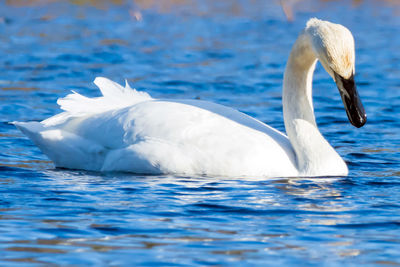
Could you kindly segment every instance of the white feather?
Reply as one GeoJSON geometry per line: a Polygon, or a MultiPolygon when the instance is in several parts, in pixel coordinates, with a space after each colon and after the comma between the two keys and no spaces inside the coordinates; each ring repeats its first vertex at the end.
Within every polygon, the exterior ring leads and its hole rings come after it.
{"type": "Polygon", "coordinates": [[[61,109],[68,112],[73,115],[78,116],[82,116],[86,114],[100,113],[109,110],[130,106],[140,102],[152,99],[149,94],[132,89],[126,80],[126,86],[124,87],[104,77],[97,77],[94,82],[99,88],[103,96],[102,97],[92,98],[85,97],[74,91],[70,94],[63,98],[58,99],[57,103],[59,104],[61,109]]]}
{"type": "MultiPolygon", "coordinates": [[[[340,32],[343,27],[317,20],[311,20],[300,36],[293,49],[285,73],[283,99],[285,126],[290,138],[265,124],[231,108],[208,102],[193,100],[155,100],[146,93],[134,90],[126,83],[125,87],[105,78],[96,78],[95,83],[102,93],[102,97],[88,98],[75,92],[57,101],[64,112],[40,122],[13,123],[27,136],[59,167],[103,171],[125,171],[152,174],[167,173],[191,175],[252,176],[262,177],[281,176],[298,176],[347,175],[347,168],[344,162],[318,131],[314,116],[311,94],[312,76],[317,58],[323,58],[325,66],[331,63],[326,51],[334,51],[338,55],[343,44],[328,43],[331,47],[313,47],[323,44],[312,39],[324,37],[326,41],[334,37],[325,35],[331,32],[327,28],[331,27],[340,32]]],[[[334,59],[337,73],[346,73],[350,70],[340,68],[348,67],[352,70],[354,66],[340,63],[340,59],[334,59]]],[[[344,36],[349,33],[346,29],[344,36]]]]}

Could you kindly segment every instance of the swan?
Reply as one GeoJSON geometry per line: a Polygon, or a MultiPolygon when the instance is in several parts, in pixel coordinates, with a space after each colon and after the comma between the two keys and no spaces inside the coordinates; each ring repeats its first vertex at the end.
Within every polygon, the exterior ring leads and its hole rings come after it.
{"type": "Polygon", "coordinates": [[[101,89],[102,97],[88,98],[75,92],[57,100],[63,112],[40,122],[13,122],[16,126],[36,144],[54,163],[56,167],[97,171],[118,171],[145,174],[165,174],[226,176],[287,177],[347,176],[348,172],[346,164],[319,131],[315,119],[312,98],[312,78],[317,59],[336,83],[350,123],[359,128],[366,123],[366,115],[354,82],[355,61],[354,40],[350,31],[342,25],[311,18],[299,35],[291,51],[285,70],[283,82],[283,112],[286,135],[259,121],[234,109],[214,103],[197,100],[176,100],[154,99],[149,94],[132,89],[126,81],[125,87],[105,78],[99,77],[93,82],[101,89]]]}

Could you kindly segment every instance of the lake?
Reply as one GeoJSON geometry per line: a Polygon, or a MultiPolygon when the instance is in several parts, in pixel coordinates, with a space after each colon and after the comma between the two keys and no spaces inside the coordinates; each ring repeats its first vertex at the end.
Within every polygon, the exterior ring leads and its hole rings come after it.
{"type": "Polygon", "coordinates": [[[0,265],[5,266],[208,266],[276,266],[291,265],[314,266],[400,266],[400,5],[393,1],[289,1],[235,0],[227,1],[197,0],[130,1],[126,0],[102,1],[73,0],[69,1],[32,0],[28,1],[9,0],[0,2],[0,265]],[[201,99],[233,107],[284,132],[281,101],[281,87],[284,69],[292,44],[310,17],[316,17],[345,25],[352,31],[356,42],[356,83],[368,115],[368,123],[358,130],[349,124],[335,84],[319,64],[314,75],[314,102],[317,122],[321,132],[346,161],[350,172],[348,177],[245,179],[214,177],[150,176],[116,173],[99,173],[55,168],[45,155],[9,122],[16,121],[39,121],[61,112],[55,101],[73,90],[92,97],[100,93],[92,81],[100,75],[121,83],[127,78],[133,88],[146,91],[157,98],[201,99]]]}

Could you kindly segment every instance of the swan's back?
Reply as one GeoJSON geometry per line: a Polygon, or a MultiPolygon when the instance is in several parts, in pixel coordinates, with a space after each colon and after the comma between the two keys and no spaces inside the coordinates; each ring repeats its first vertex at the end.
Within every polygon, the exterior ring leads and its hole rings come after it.
{"type": "Polygon", "coordinates": [[[169,173],[193,175],[217,175],[238,176],[242,175],[270,176],[281,175],[290,176],[297,175],[295,165],[294,153],[286,136],[266,125],[240,112],[224,106],[203,101],[191,100],[182,100],[172,101],[152,99],[149,95],[132,89],[128,86],[123,87],[104,78],[98,78],[95,82],[100,87],[103,97],[95,98],[87,98],[76,93],[58,101],[64,112],[41,122],[15,123],[58,167],[103,171],[123,171],[152,174],[169,173]]]}

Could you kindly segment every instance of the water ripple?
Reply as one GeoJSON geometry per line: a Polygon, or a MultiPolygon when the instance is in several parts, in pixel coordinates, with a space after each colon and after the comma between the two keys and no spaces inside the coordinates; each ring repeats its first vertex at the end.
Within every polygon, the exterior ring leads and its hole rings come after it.
{"type": "Polygon", "coordinates": [[[0,265],[48,266],[69,265],[97,266],[112,265],[191,266],[198,265],[243,266],[400,265],[400,163],[399,159],[400,53],[398,4],[394,1],[358,1],[356,6],[343,1],[309,1],[312,11],[304,1],[295,4],[283,13],[278,1],[134,1],[28,1],[11,1],[0,2],[0,63],[3,67],[0,76],[0,182],[0,265]],[[317,122],[322,133],[346,161],[351,172],[348,177],[305,179],[276,178],[267,180],[215,177],[138,176],[126,174],[89,172],[54,168],[51,162],[8,121],[42,120],[59,112],[55,99],[65,96],[71,89],[88,96],[100,96],[92,82],[96,76],[105,76],[120,82],[127,78],[132,86],[159,98],[186,98],[213,101],[238,109],[284,132],[281,102],[281,87],[284,69],[291,46],[307,19],[316,16],[344,24],[354,33],[356,44],[356,81],[368,115],[368,123],[361,129],[356,130],[349,124],[334,83],[318,64],[314,77],[314,101],[317,122]],[[294,22],[288,22],[284,14],[293,16],[294,22]]]}

